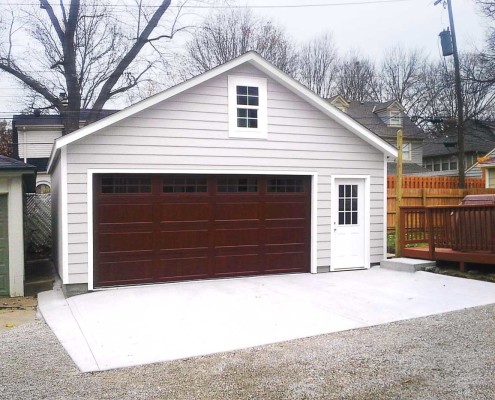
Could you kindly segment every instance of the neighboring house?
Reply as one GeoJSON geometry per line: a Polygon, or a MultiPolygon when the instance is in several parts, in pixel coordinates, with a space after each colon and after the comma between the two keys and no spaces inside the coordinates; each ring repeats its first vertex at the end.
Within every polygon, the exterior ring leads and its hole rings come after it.
{"type": "MultiPolygon", "coordinates": [[[[423,152],[423,165],[429,172],[423,175],[454,176],[458,176],[458,159],[457,132],[455,127],[446,130],[441,138],[434,138],[426,140],[423,152]]],[[[490,124],[479,121],[469,121],[465,123],[465,151],[466,177],[481,177],[481,169],[476,166],[477,158],[484,156],[495,147],[495,136],[493,128],[490,124]]]]}
{"type": "Polygon", "coordinates": [[[397,157],[396,149],[253,52],[249,52],[231,61],[57,140],[49,164],[52,186],[54,257],[65,290],[68,295],[102,287],[195,279],[296,272],[318,272],[367,268],[386,257],[386,157],[397,157]]]}
{"type": "MultiPolygon", "coordinates": [[[[37,170],[36,193],[49,193],[51,186],[50,176],[47,172],[47,165],[54,142],[57,138],[62,136],[63,128],[62,117],[59,115],[45,115],[37,113],[38,114],[24,114],[14,115],[12,123],[13,131],[14,157],[24,162],[35,166],[37,170]]],[[[85,125],[84,124],[87,111],[82,111],[81,116],[81,126],[85,125]]],[[[115,112],[115,110],[104,110],[102,117],[103,117],[115,112]]]]}
{"type": "MultiPolygon", "coordinates": [[[[425,135],[423,131],[412,122],[405,112],[401,104],[396,100],[385,102],[367,102],[351,101],[344,99],[342,96],[338,95],[328,100],[331,104],[352,117],[357,121],[383,139],[395,147],[397,147],[397,133],[399,129],[403,129],[403,174],[407,175],[427,171],[422,167],[423,161],[423,142],[425,135]]],[[[396,160],[391,159],[387,165],[387,175],[396,175],[396,160]]]]}
{"type": "Polygon", "coordinates": [[[485,179],[485,184],[486,188],[495,188],[495,148],[488,152],[485,156],[478,158],[478,162],[471,167],[471,169],[480,170],[482,175],[485,179]]]}
{"type": "Polygon", "coordinates": [[[33,191],[35,184],[35,167],[5,156],[0,155],[0,295],[15,297],[24,295],[24,252],[24,192],[33,191]]]}

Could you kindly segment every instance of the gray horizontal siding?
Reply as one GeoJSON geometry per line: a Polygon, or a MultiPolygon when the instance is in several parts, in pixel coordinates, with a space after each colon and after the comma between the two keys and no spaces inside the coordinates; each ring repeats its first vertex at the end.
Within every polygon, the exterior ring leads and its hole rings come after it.
{"type": "MultiPolygon", "coordinates": [[[[193,170],[247,170],[252,172],[269,170],[318,172],[318,223],[317,262],[319,266],[330,266],[331,248],[331,175],[371,175],[371,252],[372,262],[378,262],[383,256],[383,217],[384,163],[382,154],[285,88],[268,78],[268,140],[228,139],[227,74],[214,79],[79,141],[68,146],[69,259],[71,283],[84,282],[87,266],[87,168],[109,169],[160,170],[188,169],[193,170]]],[[[240,74],[263,76],[260,72],[249,66],[245,66],[233,72],[240,74]]]]}

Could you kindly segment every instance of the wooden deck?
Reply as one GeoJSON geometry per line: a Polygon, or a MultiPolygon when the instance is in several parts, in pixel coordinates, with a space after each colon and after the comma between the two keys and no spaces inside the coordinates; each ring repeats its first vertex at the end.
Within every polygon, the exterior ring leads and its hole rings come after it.
{"type": "Polygon", "coordinates": [[[459,263],[462,271],[466,263],[487,264],[495,264],[495,205],[475,206],[467,205],[464,206],[401,207],[401,221],[398,238],[402,256],[428,260],[451,261],[459,263]]]}
{"type": "Polygon", "coordinates": [[[465,270],[465,264],[468,263],[495,265],[495,253],[471,252],[458,251],[448,248],[435,248],[432,256],[429,246],[421,246],[419,247],[414,247],[404,248],[402,251],[402,256],[412,258],[436,261],[450,261],[459,263],[461,271],[465,270]]]}

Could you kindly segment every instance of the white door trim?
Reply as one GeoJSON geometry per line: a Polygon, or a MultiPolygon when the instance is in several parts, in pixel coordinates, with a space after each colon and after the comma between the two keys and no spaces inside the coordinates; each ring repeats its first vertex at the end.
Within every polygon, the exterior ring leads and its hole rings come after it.
{"type": "Polygon", "coordinates": [[[87,169],[87,206],[88,240],[88,291],[94,291],[94,267],[93,263],[94,251],[93,218],[93,174],[115,173],[138,174],[182,174],[209,175],[226,175],[230,174],[239,175],[243,174],[248,175],[288,175],[311,176],[311,211],[310,222],[311,226],[310,251],[310,273],[317,273],[317,216],[318,192],[317,188],[318,180],[318,172],[314,171],[301,171],[279,170],[266,171],[258,170],[240,170],[190,169],[112,169],[87,169]]]}
{"type": "MultiPolygon", "coordinates": [[[[333,175],[331,179],[331,250],[330,271],[336,271],[333,265],[333,261],[336,257],[335,256],[337,249],[333,244],[336,242],[335,238],[336,234],[333,228],[334,222],[338,220],[338,203],[337,192],[335,189],[335,181],[338,179],[355,179],[364,180],[364,247],[365,245],[364,254],[364,268],[369,269],[370,267],[370,175],[333,175]]],[[[343,270],[339,268],[338,271],[343,270]]]]}

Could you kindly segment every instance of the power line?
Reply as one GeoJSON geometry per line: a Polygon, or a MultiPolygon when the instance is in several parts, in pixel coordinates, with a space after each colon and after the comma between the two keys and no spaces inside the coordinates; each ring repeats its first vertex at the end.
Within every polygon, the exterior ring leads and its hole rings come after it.
{"type": "MultiPolygon", "coordinates": [[[[363,5],[381,4],[407,2],[410,2],[414,0],[371,0],[369,1],[358,1],[346,2],[324,3],[302,4],[268,5],[251,5],[247,6],[235,5],[195,5],[197,6],[189,5],[170,5],[169,8],[194,9],[242,9],[246,8],[263,9],[297,8],[307,8],[330,7],[352,6],[363,5]]],[[[141,5],[131,4],[127,5],[123,4],[116,4],[106,5],[94,3],[87,5],[93,7],[118,8],[157,8],[161,5],[141,5]]],[[[16,3],[12,4],[0,2],[0,5],[29,6],[36,6],[40,3],[16,3]]],[[[60,6],[60,4],[53,3],[52,6],[60,6]]]]}

